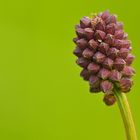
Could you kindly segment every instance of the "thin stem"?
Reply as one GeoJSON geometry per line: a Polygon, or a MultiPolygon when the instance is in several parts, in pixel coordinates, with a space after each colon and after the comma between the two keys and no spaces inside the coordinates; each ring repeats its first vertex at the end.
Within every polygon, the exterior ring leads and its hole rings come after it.
{"type": "Polygon", "coordinates": [[[119,90],[115,89],[115,95],[117,99],[118,104],[121,114],[124,124],[126,133],[127,140],[137,140],[137,137],[135,127],[133,120],[133,119],[130,108],[127,98],[125,94],[126,93],[121,93],[119,90]]]}

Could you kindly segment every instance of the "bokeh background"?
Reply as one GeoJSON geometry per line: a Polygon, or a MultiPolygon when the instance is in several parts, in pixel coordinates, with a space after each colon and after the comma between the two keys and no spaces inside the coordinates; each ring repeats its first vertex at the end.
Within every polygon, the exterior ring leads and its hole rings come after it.
{"type": "Polygon", "coordinates": [[[94,95],[89,93],[88,88],[88,83],[82,80],[79,75],[81,68],[76,65],[75,62],[76,57],[72,53],[75,46],[71,39],[75,36],[74,25],[79,22],[80,18],[86,15],[89,16],[93,13],[102,11],[109,9],[111,13],[117,13],[119,20],[123,21],[125,25],[125,31],[129,33],[129,39],[131,39],[133,43],[133,52],[136,56],[136,59],[133,65],[135,68],[137,73],[133,80],[135,84],[132,90],[128,95],[129,100],[135,121],[138,135],[140,135],[140,53],[140,4],[139,0],[72,0],[68,1],[64,0],[13,0],[1,0],[0,3],[0,139],[3,140],[104,140],[125,140],[125,135],[124,130],[117,104],[111,107],[106,107],[102,101],[103,94],[94,95]]]}

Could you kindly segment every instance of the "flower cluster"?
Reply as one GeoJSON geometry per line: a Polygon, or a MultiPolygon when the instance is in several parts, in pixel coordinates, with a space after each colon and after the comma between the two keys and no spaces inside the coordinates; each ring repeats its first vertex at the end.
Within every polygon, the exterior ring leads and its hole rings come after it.
{"type": "Polygon", "coordinates": [[[116,100],[114,94],[114,88],[118,88],[121,92],[129,92],[133,84],[133,82],[131,78],[134,74],[135,73],[134,69],[130,66],[134,60],[134,56],[130,53],[132,49],[131,47],[131,43],[127,38],[128,35],[124,32],[123,27],[123,23],[119,22],[117,22],[117,17],[114,15],[112,15],[107,11],[104,12],[94,16],[93,18],[85,17],[84,17],[80,20],[80,24],[76,25],[75,29],[76,31],[77,37],[72,40],[76,43],[76,47],[73,53],[79,58],[76,61],[77,64],[83,68],[80,74],[83,79],[87,81],[89,81],[90,91],[92,93],[97,93],[101,91],[105,93],[103,101],[108,105],[111,105],[115,103],[116,100]]]}

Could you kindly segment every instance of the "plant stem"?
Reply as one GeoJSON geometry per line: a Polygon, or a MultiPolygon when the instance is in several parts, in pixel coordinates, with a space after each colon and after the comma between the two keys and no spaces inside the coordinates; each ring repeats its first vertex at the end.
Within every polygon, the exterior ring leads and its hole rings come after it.
{"type": "Polygon", "coordinates": [[[133,119],[130,108],[127,98],[125,94],[126,93],[121,93],[119,90],[115,89],[115,95],[117,99],[118,104],[121,114],[124,124],[126,133],[127,140],[137,140],[137,137],[135,127],[133,120],[133,119]]]}

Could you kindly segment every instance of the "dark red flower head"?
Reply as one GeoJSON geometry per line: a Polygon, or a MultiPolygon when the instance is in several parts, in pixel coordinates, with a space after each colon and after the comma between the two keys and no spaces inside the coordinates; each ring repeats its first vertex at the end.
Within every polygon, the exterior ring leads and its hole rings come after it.
{"type": "Polygon", "coordinates": [[[114,94],[114,88],[118,88],[118,90],[119,90],[126,93],[126,92],[130,91],[131,87],[132,87],[133,83],[132,79],[131,79],[135,72],[133,68],[130,66],[132,63],[135,57],[130,53],[132,49],[131,45],[131,41],[127,40],[128,35],[124,32],[122,23],[117,21],[117,17],[114,15],[112,15],[107,11],[104,12],[97,15],[92,18],[87,17],[83,17],[80,21],[80,24],[76,25],[75,28],[77,36],[73,40],[76,45],[76,47],[73,53],[78,57],[76,63],[83,68],[80,74],[80,75],[84,80],[89,81],[90,91],[92,93],[97,93],[101,91],[105,93],[104,99],[103,100],[107,105],[111,105],[115,103],[116,100],[114,94]]]}

